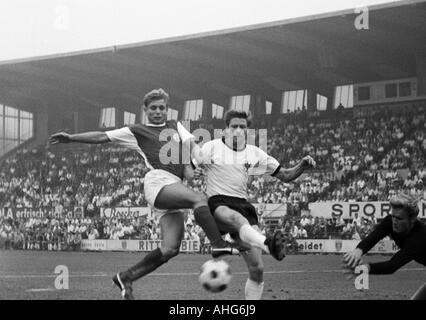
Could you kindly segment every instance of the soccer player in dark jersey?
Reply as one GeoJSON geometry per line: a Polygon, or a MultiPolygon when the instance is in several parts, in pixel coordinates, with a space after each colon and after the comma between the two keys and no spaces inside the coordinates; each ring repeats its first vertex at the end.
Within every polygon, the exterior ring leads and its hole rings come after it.
{"type": "MultiPolygon", "coordinates": [[[[355,267],[361,264],[365,265],[369,271],[369,274],[392,274],[409,262],[413,260],[426,266],[426,225],[417,219],[419,211],[417,198],[411,194],[405,193],[401,193],[390,200],[392,210],[390,215],[383,219],[369,235],[357,245],[356,249],[345,254],[343,258],[344,266],[351,274],[355,267]],[[364,264],[361,257],[365,254],[377,243],[387,236],[391,237],[400,249],[390,260],[382,262],[364,264]]],[[[426,300],[426,284],[424,284],[411,299],[415,300],[426,300]]]]}
{"type": "MultiPolygon", "coordinates": [[[[193,136],[187,131],[180,122],[172,121],[166,121],[169,96],[162,88],[147,93],[143,100],[144,108],[148,121],[147,125],[137,124],[110,131],[96,131],[74,134],[62,132],[52,135],[50,139],[51,144],[76,142],[92,144],[115,142],[128,149],[136,151],[141,155],[150,171],[145,175],[144,184],[145,198],[159,218],[162,237],[161,247],[149,253],[138,263],[129,269],[114,276],[113,281],[120,288],[124,299],[134,299],[132,292],[132,282],[153,271],[179,253],[180,244],[184,234],[184,214],[178,209],[193,208],[196,222],[202,227],[211,243],[213,257],[217,257],[223,254],[232,254],[236,245],[224,241],[210,212],[206,196],[190,189],[182,183],[185,173],[185,166],[180,159],[183,144],[193,136]]],[[[237,247],[241,250],[245,248],[237,247]]]]}

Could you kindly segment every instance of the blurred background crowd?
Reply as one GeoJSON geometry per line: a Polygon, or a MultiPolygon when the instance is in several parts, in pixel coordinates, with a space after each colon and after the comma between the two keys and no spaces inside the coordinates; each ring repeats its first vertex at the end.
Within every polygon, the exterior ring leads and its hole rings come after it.
{"type": "MultiPolygon", "coordinates": [[[[356,217],[352,219],[313,217],[309,214],[308,203],[323,201],[387,201],[398,191],[407,190],[425,199],[426,167],[426,139],[425,104],[413,103],[403,108],[393,109],[385,106],[347,112],[330,117],[311,114],[299,110],[278,119],[271,119],[266,116],[255,120],[253,128],[268,128],[268,153],[280,161],[284,167],[292,167],[304,156],[310,154],[316,161],[319,167],[291,183],[283,183],[271,177],[254,177],[249,186],[249,201],[253,203],[279,203],[285,205],[287,213],[274,228],[280,228],[292,239],[304,238],[315,239],[362,239],[377,222],[374,218],[364,219],[356,217]]],[[[58,218],[48,217],[29,218],[0,216],[0,246],[8,248],[40,249],[55,250],[76,249],[82,239],[136,239],[151,240],[162,239],[157,220],[144,217],[126,218],[101,216],[101,207],[141,207],[147,205],[143,192],[144,176],[148,169],[137,154],[123,150],[112,144],[99,146],[72,145],[51,147],[43,146],[33,150],[22,149],[2,160],[0,170],[0,208],[51,208],[58,218]],[[63,215],[67,208],[81,207],[84,215],[63,215]]],[[[186,226],[185,239],[206,241],[202,230],[195,224],[190,210],[186,214],[186,226]]],[[[190,187],[201,192],[205,191],[204,176],[191,181],[190,187]]],[[[204,128],[213,130],[214,124],[194,121],[191,128],[204,128]]],[[[273,230],[263,222],[261,212],[259,217],[264,234],[273,230]]]]}

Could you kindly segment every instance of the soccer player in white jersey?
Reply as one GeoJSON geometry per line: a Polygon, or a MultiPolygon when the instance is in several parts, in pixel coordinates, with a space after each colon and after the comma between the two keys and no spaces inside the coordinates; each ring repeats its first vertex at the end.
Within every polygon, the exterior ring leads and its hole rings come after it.
{"type": "MultiPolygon", "coordinates": [[[[179,253],[180,244],[184,234],[184,215],[180,209],[190,208],[194,210],[194,216],[196,221],[204,230],[212,245],[212,254],[214,258],[224,254],[232,254],[236,245],[223,240],[214,219],[209,210],[207,199],[203,194],[194,192],[182,183],[188,165],[184,165],[180,159],[184,142],[192,136],[185,130],[180,122],[172,121],[166,121],[169,96],[163,89],[156,89],[146,94],[143,100],[144,108],[148,121],[147,125],[137,124],[110,131],[96,131],[74,134],[69,134],[62,132],[52,135],[50,139],[51,144],[76,142],[92,144],[115,142],[127,149],[136,151],[141,155],[150,171],[145,175],[144,184],[145,198],[159,218],[162,237],[161,247],[149,253],[138,263],[129,269],[114,276],[113,281],[120,289],[124,299],[134,299],[132,292],[132,282],[153,271],[179,253]],[[179,153],[170,152],[173,159],[167,156],[168,149],[163,147],[167,144],[179,153]],[[170,141],[166,135],[171,132],[173,137],[170,141]]],[[[245,249],[240,247],[240,251],[245,249]]]]}
{"type": "Polygon", "coordinates": [[[220,231],[224,233],[230,233],[231,237],[237,242],[249,244],[251,249],[241,253],[248,267],[249,275],[245,287],[245,299],[250,300],[257,300],[261,298],[264,286],[263,277],[263,262],[261,256],[263,251],[271,254],[276,259],[281,261],[284,257],[285,244],[283,232],[277,231],[271,236],[264,236],[260,231],[258,225],[258,219],[255,208],[247,200],[247,183],[250,175],[262,175],[269,174],[285,182],[293,181],[306,170],[315,166],[315,160],[309,156],[304,157],[294,168],[286,169],[282,167],[279,162],[256,146],[247,144],[247,130],[250,124],[250,115],[243,111],[231,110],[225,114],[226,129],[223,138],[210,141],[204,144],[201,149],[192,143],[194,161],[198,165],[202,164],[205,168],[207,193],[209,206],[218,224],[220,231]]]}

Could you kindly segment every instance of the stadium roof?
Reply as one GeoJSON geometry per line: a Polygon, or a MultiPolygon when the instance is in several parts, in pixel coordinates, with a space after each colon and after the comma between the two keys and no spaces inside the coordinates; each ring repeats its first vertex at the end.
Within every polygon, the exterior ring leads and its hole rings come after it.
{"type": "Polygon", "coordinates": [[[355,18],[359,15],[352,10],[348,10],[233,29],[79,52],[26,59],[0,62],[0,102],[17,107],[31,109],[45,103],[50,106],[72,107],[76,105],[83,106],[119,106],[140,107],[142,95],[153,88],[162,87],[171,93],[173,102],[180,104],[183,100],[201,98],[226,106],[231,95],[262,93],[272,100],[279,101],[281,92],[288,89],[309,88],[329,96],[335,86],[352,83],[411,77],[416,76],[416,56],[426,56],[426,1],[400,1],[387,4],[369,7],[369,30],[357,30],[354,25],[355,18]]]}

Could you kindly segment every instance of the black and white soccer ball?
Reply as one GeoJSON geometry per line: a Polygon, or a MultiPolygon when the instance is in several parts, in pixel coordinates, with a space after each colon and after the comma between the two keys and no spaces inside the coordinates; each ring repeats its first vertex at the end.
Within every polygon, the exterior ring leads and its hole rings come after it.
{"type": "Polygon", "coordinates": [[[222,260],[209,260],[202,265],[200,274],[199,275],[199,280],[202,286],[208,291],[213,293],[217,293],[225,290],[228,286],[230,282],[232,277],[230,267],[228,263],[222,260]]]}

